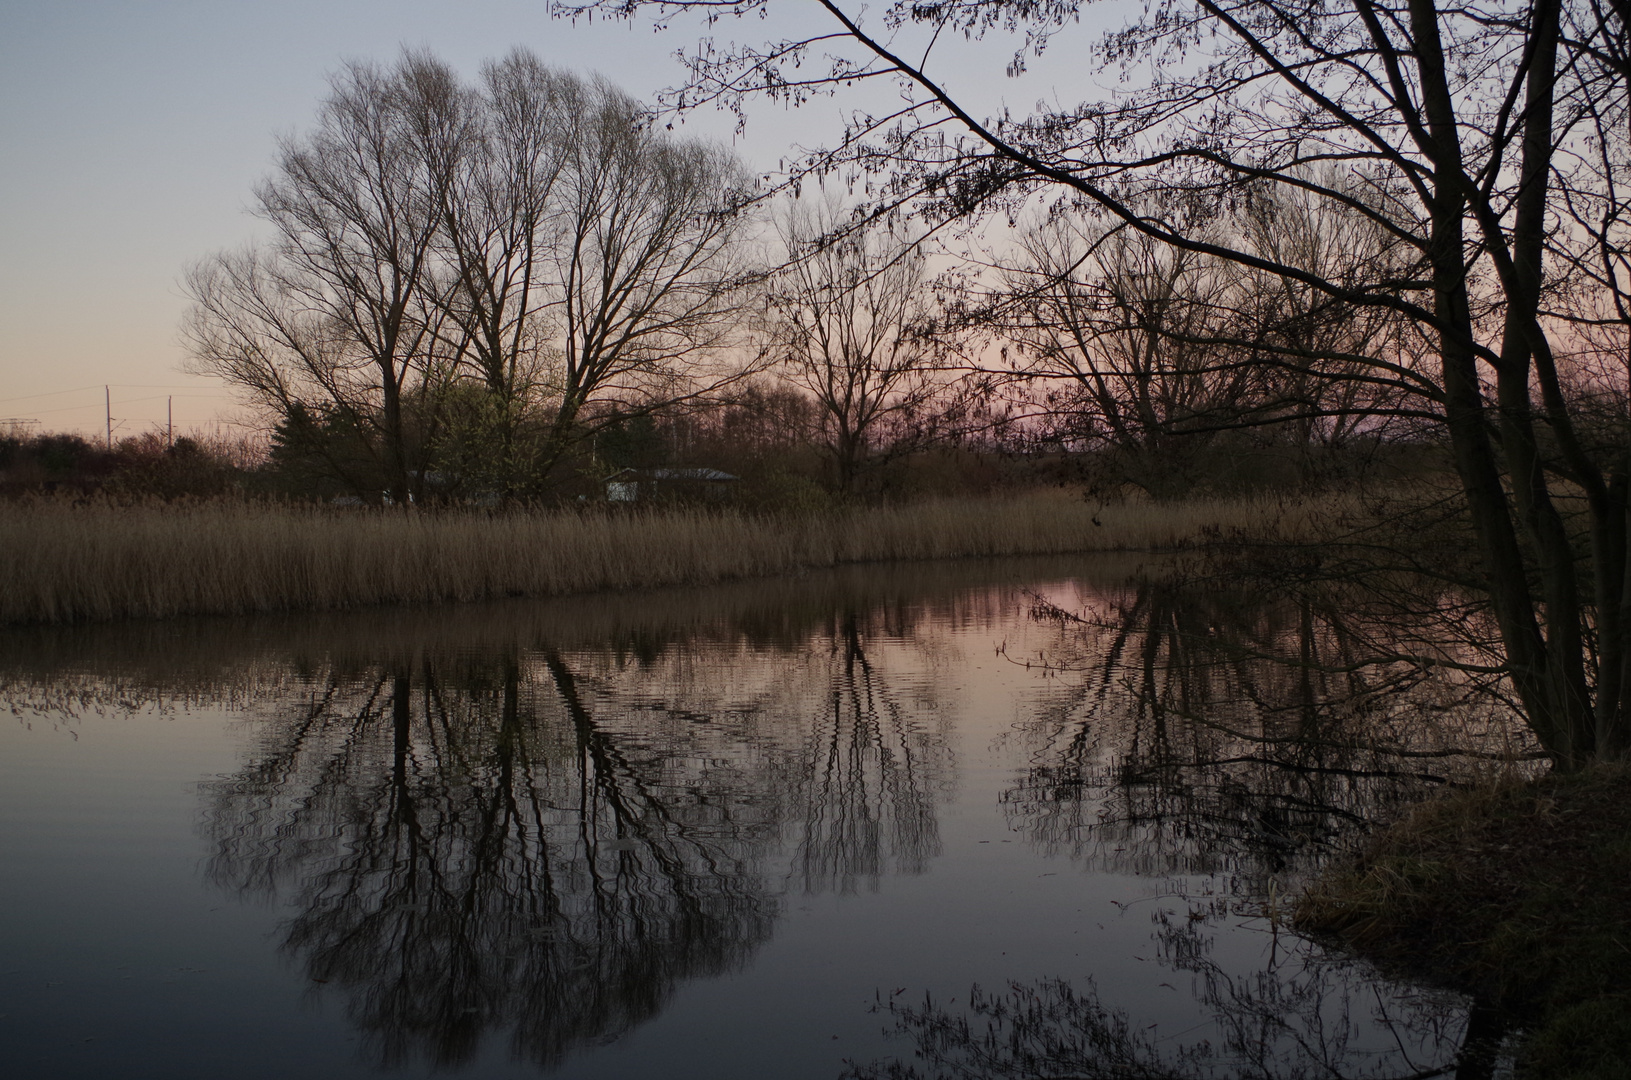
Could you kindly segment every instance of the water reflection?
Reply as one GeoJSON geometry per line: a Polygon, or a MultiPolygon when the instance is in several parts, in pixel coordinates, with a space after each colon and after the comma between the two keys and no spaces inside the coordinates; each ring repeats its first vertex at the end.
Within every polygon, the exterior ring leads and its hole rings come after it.
{"type": "Polygon", "coordinates": [[[1240,1080],[1430,1080],[1490,1080],[1500,1073],[1506,1024],[1491,1008],[1432,990],[1356,984],[1350,965],[1334,961],[1306,942],[1277,932],[1265,967],[1242,975],[1216,961],[1212,917],[1191,912],[1160,911],[1154,918],[1155,959],[1175,976],[1186,975],[1204,1019],[1180,1031],[1140,1021],[1102,992],[1092,977],[1074,983],[1058,978],[1011,983],[993,992],[974,986],[961,1007],[926,996],[919,1004],[880,1000],[876,1011],[889,1017],[892,1037],[912,1043],[911,1059],[892,1058],[849,1067],[839,1080],[1240,1080]]]}
{"type": "Polygon", "coordinates": [[[376,1041],[382,1062],[397,1064],[418,1048],[439,1065],[465,1061],[492,1027],[512,1028],[515,1053],[548,1065],[578,1042],[613,1035],[656,1013],[677,979],[728,970],[768,934],[775,907],[753,868],[751,847],[764,833],[763,809],[741,769],[702,766],[729,759],[730,734],[702,727],[703,738],[661,748],[606,729],[583,703],[572,671],[558,654],[544,654],[524,681],[519,656],[446,668],[428,659],[414,672],[386,669],[367,681],[332,680],[304,706],[270,722],[256,760],[214,790],[209,829],[217,850],[208,870],[214,881],[240,892],[292,890],[296,911],[282,944],[316,981],[346,988],[352,1020],[376,1041]]]}
{"type": "Polygon", "coordinates": [[[1262,897],[1275,876],[1306,869],[1381,814],[1490,766],[1537,756],[1504,706],[1479,679],[1402,657],[1372,637],[1378,630],[1311,598],[1272,604],[1168,581],[1108,592],[1081,614],[1034,597],[1032,616],[1056,629],[1032,663],[1055,687],[1046,705],[1020,726],[1031,764],[1003,797],[1012,824],[1049,852],[1067,852],[1118,872],[1146,875],[1233,875],[1238,890],[1262,897]]]}
{"type": "Polygon", "coordinates": [[[1012,983],[992,992],[975,986],[961,1007],[926,996],[920,1003],[881,1002],[877,1010],[890,1018],[892,1036],[911,1043],[912,1055],[850,1066],[840,1080],[1239,1080],[1425,1080],[1432,1077],[1490,1080],[1502,1031],[1487,1011],[1469,1012],[1448,995],[1385,993],[1355,988],[1349,973],[1292,945],[1290,954],[1247,976],[1234,975],[1209,957],[1211,935],[1168,919],[1155,936],[1168,969],[1187,974],[1206,1019],[1180,1032],[1140,1021],[1089,978],[1074,983],[1058,978],[1012,983]]]}
{"type": "Polygon", "coordinates": [[[923,723],[868,654],[866,619],[852,611],[783,648],[741,650],[641,635],[608,650],[573,653],[552,646],[416,659],[330,672],[261,722],[257,751],[240,772],[209,788],[210,879],[240,895],[292,896],[295,911],[281,942],[314,982],[344,990],[351,1018],[387,1066],[422,1056],[443,1067],[469,1061],[489,1031],[508,1029],[513,1055],[550,1067],[577,1046],[612,1039],[658,1012],[679,981],[735,970],[769,936],[785,889],[852,891],[886,872],[919,873],[938,849],[935,802],[949,790],[952,759],[937,726],[923,723]],[[796,853],[786,870],[776,864],[784,843],[796,853]]]}
{"type": "Polygon", "coordinates": [[[886,868],[900,874],[920,874],[941,850],[935,802],[948,793],[955,766],[939,727],[923,722],[868,659],[855,612],[844,612],[828,642],[826,685],[820,689],[824,705],[800,753],[794,756],[796,772],[788,779],[793,805],[802,812],[794,864],[804,891],[852,893],[862,884],[875,890],[886,868]]]}
{"type": "MultiPolygon", "coordinates": [[[[42,632],[0,646],[0,690],[14,711],[67,723],[93,712],[166,715],[222,707],[241,717],[249,747],[236,771],[204,784],[208,878],[214,887],[285,911],[277,943],[317,996],[340,1001],[375,1065],[463,1067],[499,1039],[517,1060],[549,1069],[655,1019],[687,982],[744,969],[764,948],[796,895],[883,894],[889,880],[947,866],[1008,825],[1029,862],[988,863],[1022,875],[899,916],[889,932],[919,950],[883,989],[881,1008],[918,1056],[851,1067],[857,1077],[1441,1076],[1487,1020],[1461,1002],[1395,987],[1286,934],[1276,921],[1277,898],[1338,845],[1394,806],[1525,748],[1476,680],[1392,657],[1364,623],[1317,599],[1276,605],[1172,583],[1092,585],[1018,564],[885,570],[697,592],[465,609],[42,632]],[[916,976],[994,922],[1033,931],[1033,886],[1069,858],[1084,872],[1069,887],[1089,894],[1100,871],[1142,878],[1134,914],[1107,934],[1105,948],[1154,951],[1150,985],[1053,977],[1053,959],[957,1006],[968,983],[922,987],[916,976]],[[948,819],[962,772],[980,796],[948,819]]],[[[1039,933],[1064,943],[1084,917],[1055,913],[1039,933]]],[[[733,1033],[774,1043],[781,1031],[733,1033]]]]}
{"type": "Polygon", "coordinates": [[[1091,979],[1015,981],[993,991],[976,986],[963,998],[880,999],[892,1036],[910,1043],[912,1053],[850,1067],[843,1080],[991,1080],[1257,1077],[1290,1080],[1318,1077],[1489,1080],[1500,1066],[1504,1021],[1487,1008],[1450,995],[1355,982],[1353,966],[1280,929],[1275,889],[1312,870],[1358,830],[1438,785],[1464,781],[1495,761],[1510,765],[1541,756],[1482,678],[1403,656],[1342,610],[1309,597],[1275,605],[1166,581],[1100,593],[1079,613],[1032,594],[1031,617],[1055,631],[1033,654],[1010,654],[1052,689],[1013,733],[1029,763],[1000,798],[1011,825],[1044,851],[1164,883],[1153,916],[1154,961],[1186,979],[1203,1018],[1180,1029],[1142,1021],[1091,979]],[[1223,925],[1273,938],[1268,961],[1256,971],[1231,970],[1212,956],[1223,925]]]}

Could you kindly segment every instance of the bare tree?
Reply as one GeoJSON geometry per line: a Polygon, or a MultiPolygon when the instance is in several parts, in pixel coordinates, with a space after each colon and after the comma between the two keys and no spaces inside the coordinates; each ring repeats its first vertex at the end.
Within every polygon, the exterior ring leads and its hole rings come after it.
{"type": "Polygon", "coordinates": [[[313,134],[282,141],[277,172],[256,191],[256,213],[272,225],[276,235],[267,250],[217,256],[196,267],[187,282],[196,304],[187,331],[196,366],[238,385],[284,418],[299,416],[298,404],[378,436],[363,443],[378,450],[381,481],[392,499],[408,499],[422,470],[410,442],[407,399],[434,380],[432,346],[443,311],[435,290],[436,238],[466,120],[461,94],[450,68],[427,56],[408,53],[390,70],[362,62],[349,64],[334,77],[313,134]]]}
{"type": "MultiPolygon", "coordinates": [[[[1004,58],[1011,73],[1079,20],[1081,0],[897,2],[870,14],[818,0],[832,21],[820,30],[746,47],[696,49],[683,104],[740,104],[755,93],[793,100],[883,79],[900,88],[901,100],[883,112],[857,111],[837,147],[825,149],[810,166],[888,171],[879,198],[944,219],[1005,210],[1041,191],[1084,214],[1103,216],[1178,249],[1213,256],[1351,304],[1391,310],[1433,342],[1437,368],[1416,385],[1421,401],[1442,423],[1477,543],[1481,585],[1500,626],[1508,672],[1532,726],[1562,769],[1631,751],[1631,574],[1626,573],[1631,457],[1622,446],[1601,457],[1582,439],[1559,359],[1572,340],[1545,317],[1542,301],[1553,284],[1545,261],[1564,208],[1590,193],[1608,250],[1627,250],[1623,186],[1595,165],[1592,147],[1607,144],[1608,173],[1624,176],[1624,133],[1599,134],[1598,118],[1622,117],[1631,84],[1620,61],[1631,26],[1626,4],[1585,0],[1512,0],[1446,9],[1422,0],[1387,6],[1368,0],[1160,0],[1081,51],[1084,65],[1119,68],[1122,86],[1113,97],[981,119],[931,66],[940,38],[1008,30],[1023,37],[1019,50],[1004,58]],[[1295,252],[1262,253],[1236,238],[1195,228],[1251,190],[1267,186],[1361,212],[1410,252],[1409,273],[1355,283],[1333,278],[1295,252]],[[1365,200],[1310,173],[1315,168],[1344,172],[1369,187],[1365,200]],[[1571,531],[1558,492],[1582,492],[1585,521],[1571,531]],[[800,68],[817,50],[831,59],[825,67],[800,68]]],[[[781,6],[772,0],[744,0],[729,10],[757,17],[781,6]]],[[[664,13],[695,6],[716,17],[720,7],[705,0],[664,0],[664,13]]],[[[1392,357],[1365,358],[1374,372],[1409,379],[1392,357]]],[[[638,0],[608,0],[595,6],[628,14],[648,5],[638,0]]]]}
{"type": "Polygon", "coordinates": [[[750,370],[732,314],[745,295],[742,244],[752,185],[728,151],[654,130],[644,109],[611,85],[550,70],[529,53],[519,51],[485,68],[479,88],[464,87],[446,64],[412,52],[388,70],[355,63],[342,70],[310,136],[285,142],[277,173],[257,193],[260,212],[278,231],[271,248],[206,259],[187,279],[195,303],[186,332],[196,365],[241,387],[288,431],[304,426],[323,433],[314,443],[360,493],[377,472],[389,497],[402,501],[420,494],[435,454],[510,493],[537,488],[604,417],[698,398],[750,370]],[[352,451],[377,458],[377,467],[350,468],[352,451]],[[619,410],[585,410],[596,401],[619,403],[619,410]]]}
{"type": "Polygon", "coordinates": [[[560,187],[559,214],[545,269],[557,294],[555,354],[557,364],[547,388],[554,412],[540,469],[547,473],[575,443],[591,435],[618,413],[591,414],[584,407],[598,399],[618,400],[622,414],[695,400],[722,388],[755,369],[738,319],[752,272],[743,243],[751,209],[752,182],[729,151],[706,143],[673,139],[651,125],[645,109],[602,79],[582,86],[577,123],[567,147],[567,173],[560,187]]]}
{"type": "MultiPolygon", "coordinates": [[[[1420,366],[1421,330],[1389,308],[1355,303],[1284,275],[1220,260],[1236,277],[1230,310],[1236,325],[1223,331],[1243,346],[1247,362],[1265,370],[1266,396],[1251,413],[1253,423],[1275,422],[1306,462],[1316,453],[1330,454],[1359,439],[1374,440],[1438,417],[1431,401],[1431,377],[1420,366]]],[[[1319,277],[1354,293],[1411,273],[1415,253],[1370,215],[1342,202],[1321,198],[1290,185],[1262,186],[1230,220],[1238,223],[1243,246],[1276,264],[1314,267],[1319,277]]],[[[1332,190],[1344,190],[1363,207],[1371,197],[1365,183],[1313,169],[1310,175],[1332,190]]]]}
{"type": "MultiPolygon", "coordinates": [[[[999,285],[974,305],[970,316],[1012,349],[1009,354],[1043,412],[1050,436],[1095,451],[1106,483],[1131,483],[1157,496],[1185,493],[1201,480],[1206,458],[1223,434],[1245,430],[1276,455],[1294,455],[1304,480],[1334,466],[1336,455],[1357,440],[1375,441],[1398,419],[1415,384],[1374,371],[1370,357],[1403,358],[1401,321],[1385,310],[1344,303],[1303,284],[1190,250],[1174,248],[1145,233],[1068,214],[1048,214],[1022,232],[1011,254],[998,259],[999,285]]],[[[1297,191],[1259,191],[1211,228],[1265,255],[1320,266],[1326,277],[1354,284],[1395,272],[1396,244],[1363,215],[1309,201],[1297,191]]]]}
{"type": "Polygon", "coordinates": [[[1002,271],[1003,287],[979,319],[1014,347],[1019,367],[1043,409],[1049,435],[1075,445],[1107,451],[1116,458],[1108,479],[1129,482],[1158,497],[1184,493],[1194,483],[1193,467],[1219,431],[1236,421],[1252,397],[1253,372],[1238,362],[1238,353],[1208,345],[1205,339],[1225,304],[1230,278],[1213,262],[1119,229],[1109,235],[1069,218],[1054,217],[1024,233],[1002,271]]]}
{"type": "Polygon", "coordinates": [[[474,131],[457,168],[442,212],[440,241],[452,283],[448,289],[447,350],[473,378],[467,392],[449,401],[451,429],[439,450],[457,459],[443,462],[478,483],[510,492],[526,478],[534,450],[524,436],[557,353],[552,337],[558,294],[545,273],[558,212],[555,203],[584,96],[579,80],[544,66],[532,53],[518,49],[503,60],[484,65],[479,86],[473,93],[474,131]]]}
{"type": "Polygon", "coordinates": [[[485,471],[511,493],[543,482],[567,454],[610,422],[712,393],[753,368],[731,317],[746,295],[741,286],[749,271],[741,245],[752,183],[729,152],[703,143],[676,139],[652,127],[644,107],[602,79],[585,80],[545,67],[529,52],[519,50],[485,69],[480,99],[482,138],[457,177],[444,226],[459,282],[452,311],[461,336],[455,348],[481,385],[488,421],[477,429],[479,444],[460,465],[485,471]]]}
{"type": "Polygon", "coordinates": [[[857,480],[867,466],[913,444],[900,430],[890,446],[884,438],[889,427],[908,428],[925,412],[940,390],[933,371],[931,335],[934,324],[924,259],[916,237],[897,228],[848,219],[835,202],[818,200],[790,202],[776,224],[787,259],[767,291],[765,333],[787,379],[813,396],[820,414],[820,437],[831,464],[834,487],[841,496],[853,495],[857,480]]]}

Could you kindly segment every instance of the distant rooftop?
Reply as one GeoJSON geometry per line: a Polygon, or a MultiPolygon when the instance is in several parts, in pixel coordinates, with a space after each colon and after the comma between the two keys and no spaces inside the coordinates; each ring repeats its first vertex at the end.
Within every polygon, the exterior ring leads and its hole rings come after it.
{"type": "Polygon", "coordinates": [[[707,468],[653,468],[649,469],[625,468],[606,478],[610,482],[626,476],[633,479],[658,480],[725,481],[739,480],[737,476],[717,469],[707,468]]]}

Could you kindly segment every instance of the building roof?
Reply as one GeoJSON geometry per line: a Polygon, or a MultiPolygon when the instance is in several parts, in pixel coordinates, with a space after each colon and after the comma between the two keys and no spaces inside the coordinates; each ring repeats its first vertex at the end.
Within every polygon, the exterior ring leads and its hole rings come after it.
{"type": "Polygon", "coordinates": [[[625,468],[606,478],[607,482],[650,480],[710,481],[737,481],[739,477],[717,469],[707,468],[653,468],[649,469],[625,468]]]}

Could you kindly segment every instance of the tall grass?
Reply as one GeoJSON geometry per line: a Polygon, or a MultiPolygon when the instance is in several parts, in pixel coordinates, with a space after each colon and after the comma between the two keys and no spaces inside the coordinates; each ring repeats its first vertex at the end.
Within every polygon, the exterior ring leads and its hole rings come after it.
{"type": "Polygon", "coordinates": [[[190,504],[80,505],[47,499],[0,508],[0,622],[67,622],[135,617],[341,609],[381,603],[467,600],[718,582],[858,562],[1126,550],[1181,550],[1218,531],[1304,535],[1331,507],[1260,500],[1202,500],[1170,505],[1133,504],[1094,508],[1059,492],[1010,497],[952,500],[806,516],[756,516],[727,510],[651,509],[630,513],[365,511],[223,501],[190,504]]]}

